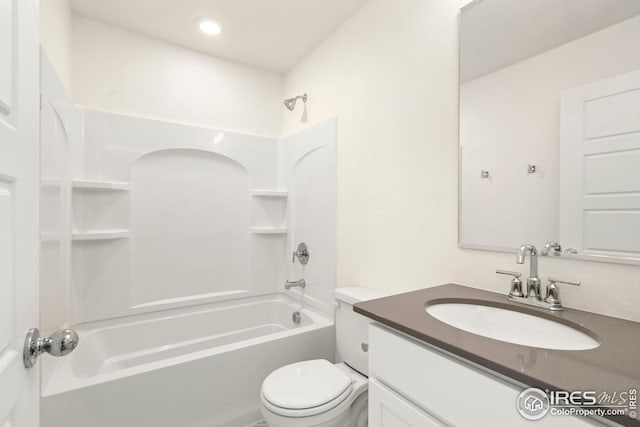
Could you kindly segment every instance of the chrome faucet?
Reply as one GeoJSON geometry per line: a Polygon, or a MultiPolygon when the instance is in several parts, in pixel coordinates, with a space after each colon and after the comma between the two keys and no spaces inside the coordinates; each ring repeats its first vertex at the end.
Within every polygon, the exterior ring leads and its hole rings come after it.
{"type": "MultiPolygon", "coordinates": [[[[558,311],[563,310],[558,285],[559,283],[577,286],[580,286],[580,282],[560,279],[549,277],[544,300],[541,295],[541,282],[538,276],[538,254],[534,245],[523,245],[517,250],[516,261],[519,264],[524,264],[527,254],[530,258],[530,273],[527,279],[527,284],[526,295],[522,291],[522,283],[519,278],[521,274],[517,272],[502,270],[496,270],[496,273],[513,277],[508,298],[512,301],[525,304],[546,308],[553,311],[558,311]]],[[[547,251],[553,248],[554,250],[559,251],[561,247],[553,241],[544,246],[547,251]]]]}
{"type": "Polygon", "coordinates": [[[527,245],[522,245],[518,250],[516,256],[516,262],[519,264],[524,264],[527,253],[530,259],[530,273],[527,282],[526,293],[525,297],[528,298],[533,294],[536,300],[541,301],[542,299],[540,286],[541,282],[538,276],[538,255],[537,250],[534,245],[529,244],[527,245]]]}
{"type": "Polygon", "coordinates": [[[310,254],[308,250],[308,246],[304,242],[300,242],[298,246],[296,251],[293,252],[292,261],[294,264],[297,257],[300,263],[300,264],[305,265],[307,264],[309,260],[310,254]]]}
{"type": "Polygon", "coordinates": [[[306,283],[304,279],[300,279],[302,280],[295,281],[291,281],[287,280],[285,284],[285,289],[289,290],[290,289],[296,287],[304,288],[306,287],[306,283]]]}

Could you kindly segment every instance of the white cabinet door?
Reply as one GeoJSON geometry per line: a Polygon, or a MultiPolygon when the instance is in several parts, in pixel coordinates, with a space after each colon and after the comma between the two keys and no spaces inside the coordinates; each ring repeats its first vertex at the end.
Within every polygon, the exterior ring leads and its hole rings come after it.
{"type": "Polygon", "coordinates": [[[588,84],[565,92],[562,97],[561,127],[560,240],[564,246],[573,247],[586,254],[638,258],[640,250],[640,69],[626,74],[588,84]]]}
{"type": "MultiPolygon", "coordinates": [[[[532,426],[532,422],[522,417],[517,410],[516,403],[519,395],[524,389],[497,377],[489,371],[483,371],[464,362],[429,345],[417,342],[379,325],[372,325],[369,329],[369,353],[371,382],[381,383],[391,388],[407,402],[412,402],[421,410],[448,425],[460,427],[487,425],[497,426],[522,427],[532,426]]],[[[535,423],[536,427],[584,427],[598,425],[594,420],[569,416],[553,416],[549,414],[535,423]]],[[[369,416],[375,418],[377,409],[372,408],[369,416]]],[[[428,426],[437,424],[423,424],[428,426]]]]}
{"type": "Polygon", "coordinates": [[[38,257],[39,245],[38,212],[39,174],[38,113],[39,86],[38,7],[37,0],[0,0],[0,427],[37,427],[39,408],[39,369],[24,369],[22,357],[22,348],[27,330],[38,325],[38,257]]]}
{"type": "Polygon", "coordinates": [[[375,379],[371,379],[369,383],[369,427],[441,427],[445,425],[399,396],[375,379]]]}

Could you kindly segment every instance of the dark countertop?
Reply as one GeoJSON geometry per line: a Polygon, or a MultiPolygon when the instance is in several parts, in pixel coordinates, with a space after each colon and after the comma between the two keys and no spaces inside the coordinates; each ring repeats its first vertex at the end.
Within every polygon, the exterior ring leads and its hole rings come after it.
{"type": "MultiPolygon", "coordinates": [[[[557,312],[509,301],[506,295],[454,284],[439,286],[354,304],[354,311],[413,337],[480,365],[532,387],[555,390],[574,391],[619,392],[635,389],[640,390],[640,323],[620,319],[572,309],[557,312]],[[508,343],[463,331],[436,319],[424,311],[426,305],[445,302],[472,303],[505,308],[557,321],[584,331],[592,331],[601,343],[599,347],[590,350],[572,351],[543,349],[508,343]]],[[[607,417],[621,425],[640,426],[640,419],[632,419],[626,416],[607,417]]]]}

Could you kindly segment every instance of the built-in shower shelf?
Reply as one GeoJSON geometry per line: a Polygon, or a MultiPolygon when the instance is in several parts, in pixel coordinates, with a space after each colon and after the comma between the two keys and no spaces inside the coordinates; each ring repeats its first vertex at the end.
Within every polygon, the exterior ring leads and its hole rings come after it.
{"type": "Polygon", "coordinates": [[[287,190],[275,190],[261,189],[257,189],[251,191],[252,196],[257,197],[274,197],[285,198],[289,195],[288,194],[287,190]]]}
{"type": "Polygon", "coordinates": [[[72,187],[75,189],[89,190],[104,191],[110,191],[115,190],[126,191],[130,189],[130,184],[126,182],[110,181],[88,180],[73,179],[72,182],[72,187]]]}
{"type": "Polygon", "coordinates": [[[72,232],[72,241],[82,241],[105,240],[124,239],[130,236],[129,230],[102,230],[98,231],[78,232],[72,232]]]}
{"type": "Polygon", "coordinates": [[[288,233],[288,229],[285,227],[252,227],[251,229],[251,233],[254,234],[260,234],[279,235],[277,234],[283,235],[288,233]]]}

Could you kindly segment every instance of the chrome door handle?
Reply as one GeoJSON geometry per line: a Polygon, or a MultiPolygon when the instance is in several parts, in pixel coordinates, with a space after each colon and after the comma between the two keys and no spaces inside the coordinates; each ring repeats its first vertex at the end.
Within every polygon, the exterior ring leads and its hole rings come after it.
{"type": "Polygon", "coordinates": [[[35,364],[39,355],[45,352],[57,357],[66,355],[70,353],[77,347],[79,340],[77,333],[71,329],[64,329],[54,332],[50,337],[44,338],[40,336],[40,331],[36,328],[28,330],[25,340],[23,351],[23,361],[25,368],[32,368],[35,364]]]}

